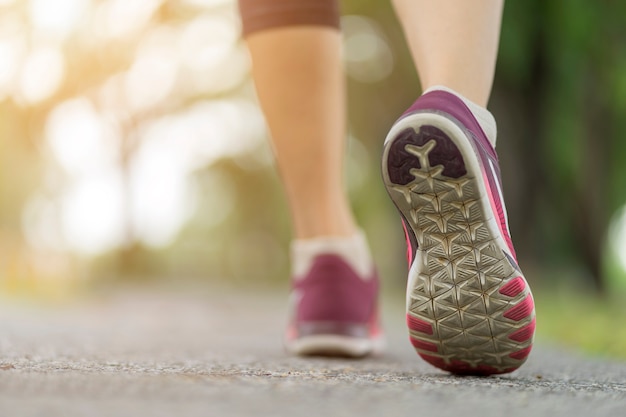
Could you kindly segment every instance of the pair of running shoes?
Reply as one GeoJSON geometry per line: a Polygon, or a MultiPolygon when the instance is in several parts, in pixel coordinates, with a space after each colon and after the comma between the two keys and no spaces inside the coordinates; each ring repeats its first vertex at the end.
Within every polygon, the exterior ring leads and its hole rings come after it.
{"type": "MultiPolygon", "coordinates": [[[[535,329],[534,302],[528,285],[518,265],[508,226],[495,147],[496,125],[491,113],[445,87],[436,87],[425,92],[395,123],[385,140],[382,161],[383,182],[400,215],[406,238],[409,269],[406,299],[406,319],[411,343],[422,358],[436,367],[455,374],[485,375],[512,372],[524,363],[531,351],[535,329]]],[[[363,234],[350,239],[329,238],[294,242],[292,248],[293,273],[292,312],[285,339],[286,350],[298,355],[333,355],[357,357],[380,352],[385,344],[380,327],[377,304],[379,281],[363,234]]]]}

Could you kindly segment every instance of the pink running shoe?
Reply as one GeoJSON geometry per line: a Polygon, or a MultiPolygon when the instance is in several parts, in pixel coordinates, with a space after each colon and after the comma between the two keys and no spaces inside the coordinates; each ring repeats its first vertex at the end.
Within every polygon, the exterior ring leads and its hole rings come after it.
{"type": "Polygon", "coordinates": [[[508,228],[506,212],[502,196],[498,160],[495,150],[496,123],[489,112],[444,87],[436,87],[423,94],[393,126],[385,141],[382,168],[385,186],[401,215],[408,247],[407,321],[411,342],[420,356],[434,366],[453,373],[485,375],[511,372],[523,364],[531,351],[535,327],[534,302],[528,285],[518,265],[508,228]]]}
{"type": "Polygon", "coordinates": [[[384,339],[378,324],[377,304],[379,281],[364,236],[360,234],[352,238],[322,238],[294,242],[292,246],[293,276],[293,288],[291,296],[291,320],[286,333],[285,342],[286,349],[291,353],[299,355],[315,355],[360,357],[382,351],[384,344],[384,339]]]}

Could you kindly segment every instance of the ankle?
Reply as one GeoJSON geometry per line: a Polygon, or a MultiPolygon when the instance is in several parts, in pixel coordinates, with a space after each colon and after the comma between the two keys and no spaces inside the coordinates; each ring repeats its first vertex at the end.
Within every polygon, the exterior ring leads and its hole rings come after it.
{"type": "Polygon", "coordinates": [[[306,204],[298,209],[292,209],[294,230],[295,239],[313,239],[321,237],[328,237],[347,238],[357,234],[359,230],[351,210],[347,204],[330,204],[324,205],[319,204],[306,204]]]}
{"type": "Polygon", "coordinates": [[[348,237],[330,236],[319,236],[314,238],[302,239],[295,239],[291,245],[292,276],[296,278],[304,276],[310,269],[316,257],[323,255],[335,255],[341,258],[361,277],[365,278],[371,276],[374,269],[374,266],[367,240],[362,230],[358,229],[348,237]]]}
{"type": "Polygon", "coordinates": [[[295,227],[294,236],[296,240],[311,240],[321,238],[349,238],[357,233],[358,227],[352,222],[338,223],[330,221],[332,222],[310,223],[295,227]]]}
{"type": "Polygon", "coordinates": [[[460,98],[472,113],[480,125],[492,146],[495,148],[497,135],[497,124],[492,114],[486,107],[471,100],[459,92],[453,89],[443,85],[433,85],[424,90],[423,95],[435,91],[444,91],[460,98]]]}

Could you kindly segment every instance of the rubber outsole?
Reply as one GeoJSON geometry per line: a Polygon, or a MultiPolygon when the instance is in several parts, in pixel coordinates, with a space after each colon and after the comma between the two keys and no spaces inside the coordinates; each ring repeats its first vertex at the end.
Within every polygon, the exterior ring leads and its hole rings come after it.
{"type": "Polygon", "coordinates": [[[518,368],[526,359],[532,346],[535,324],[534,304],[530,290],[518,266],[508,253],[509,249],[501,233],[488,196],[481,168],[472,144],[461,125],[449,115],[433,112],[423,112],[410,115],[397,122],[385,140],[383,159],[383,180],[391,198],[403,217],[409,237],[418,244],[410,270],[407,286],[407,320],[411,342],[421,357],[436,367],[458,374],[494,374],[510,372],[518,368]]]}

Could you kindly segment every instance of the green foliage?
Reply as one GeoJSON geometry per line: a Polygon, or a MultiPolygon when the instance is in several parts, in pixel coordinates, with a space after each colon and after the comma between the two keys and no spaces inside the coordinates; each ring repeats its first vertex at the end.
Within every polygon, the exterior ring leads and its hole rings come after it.
{"type": "Polygon", "coordinates": [[[626,328],[623,324],[626,319],[626,309],[621,301],[614,297],[608,300],[595,297],[589,294],[585,295],[579,291],[574,291],[570,288],[546,287],[536,292],[537,328],[537,336],[538,340],[553,342],[562,345],[574,347],[590,354],[623,359],[626,359],[626,328]]]}
{"type": "MultiPolygon", "coordinates": [[[[585,271],[600,290],[603,286],[602,252],[611,215],[626,202],[626,173],[622,162],[626,159],[626,127],[623,115],[626,104],[625,25],[620,16],[624,16],[624,4],[619,2],[537,1],[507,2],[505,7],[495,92],[521,104],[523,122],[515,132],[526,149],[521,153],[534,159],[525,161],[528,172],[520,174],[525,176],[522,196],[512,200],[526,202],[526,207],[511,207],[513,217],[521,211],[532,211],[522,233],[530,237],[522,243],[521,252],[534,258],[541,264],[572,264],[585,271]]],[[[501,138],[499,149],[501,154],[512,151],[507,145],[508,138],[501,138]]],[[[510,172],[503,166],[505,184],[510,172]]],[[[513,221],[513,235],[520,225],[513,221]]]]}

